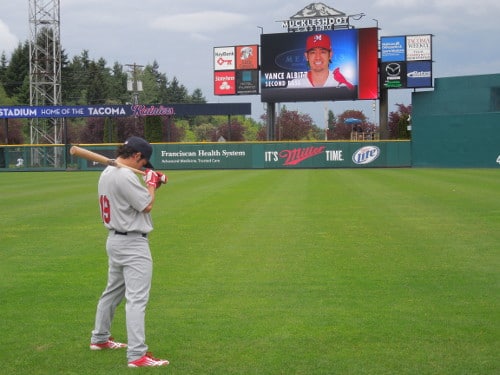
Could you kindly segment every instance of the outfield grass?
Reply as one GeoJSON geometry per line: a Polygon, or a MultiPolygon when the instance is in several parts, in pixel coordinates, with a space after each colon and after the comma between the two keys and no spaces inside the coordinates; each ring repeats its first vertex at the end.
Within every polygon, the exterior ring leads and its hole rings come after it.
{"type": "MultiPolygon", "coordinates": [[[[325,169],[317,170],[181,171],[169,172],[170,184],[160,189],[153,214],[155,229],[150,238],[155,265],[153,287],[147,314],[147,337],[150,348],[156,356],[169,358],[171,365],[161,369],[126,369],[125,352],[90,352],[88,345],[97,301],[106,281],[105,231],[99,219],[96,191],[98,172],[0,173],[1,199],[0,226],[0,374],[122,374],[126,373],[213,374],[500,374],[500,198],[500,171],[492,169],[325,169]]],[[[119,307],[112,333],[118,340],[126,340],[123,305],[119,307]]]]}

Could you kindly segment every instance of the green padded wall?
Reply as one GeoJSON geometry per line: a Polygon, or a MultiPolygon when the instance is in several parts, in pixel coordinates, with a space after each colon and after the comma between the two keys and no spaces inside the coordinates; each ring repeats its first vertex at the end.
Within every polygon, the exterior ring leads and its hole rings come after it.
{"type": "Polygon", "coordinates": [[[412,166],[419,167],[499,167],[500,141],[500,73],[491,75],[467,76],[435,79],[435,87],[433,91],[414,92],[412,96],[412,166]]]}

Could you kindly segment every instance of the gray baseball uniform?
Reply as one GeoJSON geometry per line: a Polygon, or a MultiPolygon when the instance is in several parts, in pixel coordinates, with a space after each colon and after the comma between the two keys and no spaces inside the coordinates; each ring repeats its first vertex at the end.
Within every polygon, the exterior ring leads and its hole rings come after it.
{"type": "Polygon", "coordinates": [[[126,324],[128,339],[127,357],[129,362],[137,359],[144,355],[148,348],[145,342],[145,310],[149,297],[152,275],[152,260],[147,235],[153,228],[150,214],[142,211],[151,203],[151,196],[133,172],[125,168],[118,168],[109,166],[103,171],[99,179],[98,188],[99,201],[101,214],[104,225],[109,231],[106,246],[108,257],[108,280],[107,285],[98,303],[94,328],[91,339],[92,343],[105,342],[110,336],[111,325],[116,308],[125,296],[126,299],[126,324]]]}

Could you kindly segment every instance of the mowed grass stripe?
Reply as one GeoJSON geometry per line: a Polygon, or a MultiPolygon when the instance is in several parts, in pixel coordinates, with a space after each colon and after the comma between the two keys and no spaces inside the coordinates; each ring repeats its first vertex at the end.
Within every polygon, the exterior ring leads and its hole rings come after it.
{"type": "MultiPolygon", "coordinates": [[[[337,170],[171,171],[169,185],[161,188],[153,215],[156,230],[150,235],[155,266],[152,295],[148,313],[148,341],[155,354],[168,357],[172,362],[167,371],[174,374],[307,374],[468,373],[493,374],[499,370],[497,351],[499,332],[499,202],[496,196],[499,179],[498,170],[368,169],[337,170]]],[[[125,369],[124,353],[90,353],[87,346],[97,299],[105,284],[106,260],[104,249],[105,232],[99,219],[96,198],[97,172],[60,173],[16,173],[0,175],[6,193],[2,200],[2,255],[0,288],[2,344],[14,350],[4,354],[5,373],[17,373],[19,366],[31,373],[121,374],[125,369]],[[22,187],[36,180],[40,187],[36,194],[28,194],[22,187]],[[60,346],[67,347],[64,360],[60,358],[60,346]]],[[[113,335],[125,339],[123,308],[118,309],[113,335]]]]}

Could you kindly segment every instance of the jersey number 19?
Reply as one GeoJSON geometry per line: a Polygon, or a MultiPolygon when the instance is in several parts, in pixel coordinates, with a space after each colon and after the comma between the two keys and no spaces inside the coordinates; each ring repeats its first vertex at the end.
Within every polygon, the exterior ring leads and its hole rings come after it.
{"type": "Polygon", "coordinates": [[[110,204],[108,199],[105,195],[101,195],[99,199],[101,215],[104,222],[104,223],[109,224],[111,219],[111,211],[110,204]]]}

